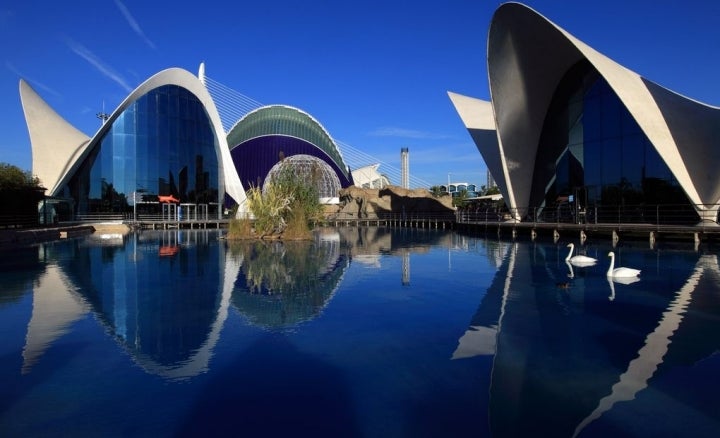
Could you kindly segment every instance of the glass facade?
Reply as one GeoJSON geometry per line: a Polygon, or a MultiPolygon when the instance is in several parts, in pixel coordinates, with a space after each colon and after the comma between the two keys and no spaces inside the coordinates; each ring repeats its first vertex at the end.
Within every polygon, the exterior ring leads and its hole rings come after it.
{"type": "Polygon", "coordinates": [[[455,184],[444,185],[440,186],[441,190],[446,193],[450,193],[454,197],[460,196],[461,192],[466,192],[466,198],[475,198],[481,195],[480,194],[475,184],[459,183],[453,183],[455,184]]]}
{"type": "Polygon", "coordinates": [[[136,100],[112,122],[112,126],[100,139],[64,188],[62,195],[74,199],[76,214],[103,212],[127,212],[134,203],[156,204],[159,196],[172,195],[182,203],[205,204],[218,204],[223,194],[219,185],[220,164],[216,151],[217,139],[209,117],[202,103],[190,91],[175,85],[167,85],[154,89],[136,100]]]}
{"type": "Polygon", "coordinates": [[[684,207],[692,209],[686,196],[669,169],[634,119],[608,84],[587,61],[582,61],[569,70],[557,88],[544,123],[535,165],[531,204],[545,208],[556,207],[564,203],[569,205],[572,212],[590,208],[607,216],[607,220],[614,220],[620,211],[629,211],[628,206],[634,206],[635,210],[654,208],[658,205],[680,204],[684,207]]]}

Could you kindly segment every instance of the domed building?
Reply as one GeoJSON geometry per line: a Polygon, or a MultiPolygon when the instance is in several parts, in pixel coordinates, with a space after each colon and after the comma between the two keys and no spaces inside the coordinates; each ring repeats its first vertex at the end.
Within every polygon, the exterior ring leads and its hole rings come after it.
{"type": "Polygon", "coordinates": [[[255,187],[263,187],[268,180],[284,166],[292,166],[299,175],[316,186],[323,202],[332,202],[337,200],[339,190],[353,185],[352,175],[349,168],[344,162],[342,155],[334,140],[320,123],[308,114],[296,108],[283,105],[270,105],[251,111],[239,120],[230,130],[226,136],[233,162],[245,190],[255,187]]]}
{"type": "Polygon", "coordinates": [[[246,190],[252,187],[262,187],[279,172],[288,167],[316,187],[323,203],[337,202],[340,189],[353,185],[352,175],[336,143],[322,125],[308,114],[296,108],[280,105],[260,107],[244,115],[226,133],[215,102],[205,85],[204,64],[196,76],[181,68],[172,68],[159,72],[140,85],[110,114],[98,114],[104,123],[93,137],[82,133],[57,114],[24,80],[20,80],[20,95],[30,135],[33,159],[32,171],[47,189],[51,205],[42,207],[60,213],[60,220],[70,220],[100,214],[148,213],[179,220],[188,217],[214,219],[237,204],[237,215],[246,213],[246,190]]]}

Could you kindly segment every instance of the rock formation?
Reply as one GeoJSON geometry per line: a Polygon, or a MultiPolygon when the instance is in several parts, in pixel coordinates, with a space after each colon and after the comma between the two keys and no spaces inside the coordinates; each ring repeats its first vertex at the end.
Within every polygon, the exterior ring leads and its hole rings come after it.
{"type": "Polygon", "coordinates": [[[339,194],[340,204],[327,210],[328,216],[342,218],[381,218],[396,215],[408,217],[428,217],[453,219],[455,210],[450,196],[434,197],[427,189],[414,189],[410,190],[395,186],[389,186],[382,189],[366,189],[352,186],[341,190],[339,194]]]}

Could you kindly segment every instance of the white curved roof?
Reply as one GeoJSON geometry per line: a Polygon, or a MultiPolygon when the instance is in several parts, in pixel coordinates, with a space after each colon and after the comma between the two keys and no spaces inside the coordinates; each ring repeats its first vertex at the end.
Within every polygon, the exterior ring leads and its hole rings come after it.
{"type": "Polygon", "coordinates": [[[484,103],[470,101],[468,97],[451,94],[450,98],[481,150],[488,166],[511,209],[524,208],[529,204],[536,154],[546,114],[556,88],[569,68],[582,60],[588,61],[608,83],[636,121],[694,204],[716,204],[720,199],[720,179],[716,176],[720,164],[720,149],[715,146],[720,130],[720,112],[717,108],[702,104],[674,93],[647,80],[596,51],[530,8],[518,3],[508,3],[500,6],[493,17],[488,38],[488,72],[493,112],[489,112],[484,103]],[[481,146],[475,137],[478,132],[489,130],[488,123],[493,116],[497,135],[497,144],[481,146]]]}
{"type": "Polygon", "coordinates": [[[382,188],[387,185],[389,185],[387,178],[378,171],[380,164],[376,163],[352,170],[352,177],[355,186],[362,187],[366,185],[373,188],[382,188]]]}
{"type": "Polygon", "coordinates": [[[49,189],[49,195],[54,195],[71,176],[87,154],[111,127],[114,120],[136,100],[156,88],[166,85],[176,85],[186,89],[197,97],[204,106],[212,124],[217,139],[216,152],[221,164],[219,175],[227,193],[240,205],[239,212],[245,212],[246,195],[233,164],[227,142],[216,106],[209,93],[200,80],[189,72],[179,68],[170,68],[157,73],[137,87],[113,112],[107,121],[91,139],[73,127],[50,108],[24,81],[20,80],[20,93],[30,134],[33,151],[33,171],[49,189]]]}
{"type": "Polygon", "coordinates": [[[53,194],[61,178],[68,170],[68,166],[77,159],[82,152],[87,148],[90,138],[70,124],[52,109],[35,91],[27,82],[21,79],[19,85],[20,97],[31,141],[32,157],[32,174],[40,179],[41,184],[53,194]]]}

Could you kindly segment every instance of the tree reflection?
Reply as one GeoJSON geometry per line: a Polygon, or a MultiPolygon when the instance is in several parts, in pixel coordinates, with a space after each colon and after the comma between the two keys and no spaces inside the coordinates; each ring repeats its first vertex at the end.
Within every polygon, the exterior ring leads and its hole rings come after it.
{"type": "Polygon", "coordinates": [[[333,294],[348,263],[348,257],[340,253],[338,242],[326,241],[243,241],[230,244],[231,255],[243,259],[241,271],[236,282],[232,297],[232,304],[253,324],[268,328],[275,329],[293,326],[316,317],[322,310],[333,294]]]}

